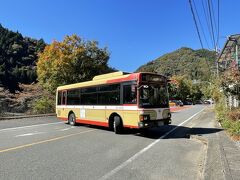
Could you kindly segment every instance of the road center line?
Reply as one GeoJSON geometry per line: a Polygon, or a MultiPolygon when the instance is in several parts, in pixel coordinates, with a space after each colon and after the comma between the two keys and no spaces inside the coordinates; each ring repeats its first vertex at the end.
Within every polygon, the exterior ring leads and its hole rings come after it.
{"type": "Polygon", "coordinates": [[[50,123],[40,124],[25,126],[10,128],[0,129],[0,132],[2,132],[14,130],[28,128],[33,127],[44,126],[56,124],[62,124],[66,122],[56,122],[54,123],[50,123]]]}
{"type": "Polygon", "coordinates": [[[119,171],[129,164],[141,155],[152,147],[156,144],[162,139],[163,139],[178,128],[189,121],[200,113],[206,109],[207,108],[205,108],[201,110],[190,117],[183,122],[178,125],[174,128],[166,133],[150,144],[135,154],[127,160],[108,173],[101,177],[100,180],[104,180],[108,179],[118,172],[119,171]]]}
{"type": "Polygon", "coordinates": [[[45,140],[32,143],[18,146],[6,149],[0,150],[0,153],[8,152],[11,151],[24,148],[27,147],[33,146],[36,145],[45,143],[54,141],[66,138],[73,136],[75,136],[81,134],[87,133],[89,132],[96,131],[95,129],[93,130],[89,130],[85,131],[72,134],[68,134],[68,135],[61,136],[54,138],[45,140]]]}

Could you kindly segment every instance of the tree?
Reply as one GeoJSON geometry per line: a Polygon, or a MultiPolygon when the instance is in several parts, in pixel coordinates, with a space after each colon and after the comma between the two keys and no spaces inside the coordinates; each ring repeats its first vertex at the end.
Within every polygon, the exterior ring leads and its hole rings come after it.
{"type": "Polygon", "coordinates": [[[44,51],[39,54],[39,58],[37,63],[37,67],[38,81],[42,84],[44,88],[50,92],[54,93],[57,87],[58,86],[67,84],[80,82],[92,79],[96,75],[104,73],[112,72],[114,70],[108,66],[109,54],[106,48],[100,49],[96,41],[84,41],[76,35],[66,36],[62,42],[54,41],[49,45],[45,47],[44,51]]]}
{"type": "Polygon", "coordinates": [[[183,100],[184,101],[189,97],[191,92],[190,92],[191,90],[190,89],[191,85],[189,80],[187,80],[185,76],[173,76],[172,79],[173,82],[176,82],[171,85],[171,89],[169,90],[170,96],[170,98],[183,100]]]}
{"type": "Polygon", "coordinates": [[[193,83],[192,80],[186,78],[186,76],[173,76],[171,80],[172,82],[170,85],[169,91],[170,99],[172,98],[175,99],[179,99],[183,101],[187,101],[190,100],[194,102],[195,101],[201,99],[203,95],[202,91],[202,87],[201,83],[193,83]]]}
{"type": "Polygon", "coordinates": [[[229,94],[233,96],[237,96],[239,100],[240,98],[240,71],[237,69],[233,68],[225,71],[222,75],[220,79],[221,85],[223,89],[226,94],[229,94]]]}
{"type": "Polygon", "coordinates": [[[42,39],[38,40],[32,39],[33,38],[24,37],[18,32],[14,32],[9,30],[5,28],[0,25],[0,84],[6,88],[9,88],[10,92],[14,92],[19,89],[18,83],[31,83],[36,81],[36,66],[37,54],[43,50],[46,44],[42,39]]]}

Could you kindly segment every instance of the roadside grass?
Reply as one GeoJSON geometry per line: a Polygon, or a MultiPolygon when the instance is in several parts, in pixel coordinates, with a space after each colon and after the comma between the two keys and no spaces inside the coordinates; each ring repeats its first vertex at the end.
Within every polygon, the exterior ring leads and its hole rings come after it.
{"type": "Polygon", "coordinates": [[[235,108],[230,110],[228,107],[226,107],[224,102],[222,101],[217,104],[216,104],[215,108],[217,119],[221,124],[223,128],[227,130],[227,131],[233,139],[238,140],[240,140],[240,108],[235,108]]]}

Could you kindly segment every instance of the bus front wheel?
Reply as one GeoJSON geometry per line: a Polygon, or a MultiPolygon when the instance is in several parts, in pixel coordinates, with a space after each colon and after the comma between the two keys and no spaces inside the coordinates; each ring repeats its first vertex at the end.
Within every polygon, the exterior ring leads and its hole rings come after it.
{"type": "Polygon", "coordinates": [[[122,133],[123,129],[123,126],[121,118],[119,116],[115,116],[113,122],[113,129],[115,133],[115,134],[119,134],[122,133]]]}
{"type": "Polygon", "coordinates": [[[70,125],[75,126],[76,124],[76,117],[74,113],[71,113],[68,118],[68,122],[70,125]]]}

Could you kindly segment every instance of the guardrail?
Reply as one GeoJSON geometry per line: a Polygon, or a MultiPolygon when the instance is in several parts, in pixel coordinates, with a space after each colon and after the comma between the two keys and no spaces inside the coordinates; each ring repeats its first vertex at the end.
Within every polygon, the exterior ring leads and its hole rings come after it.
{"type": "Polygon", "coordinates": [[[29,115],[22,115],[10,116],[6,116],[0,117],[0,120],[4,120],[19,119],[28,118],[37,117],[41,117],[52,116],[56,116],[56,114],[54,113],[50,113],[48,114],[43,114],[29,115]]]}

